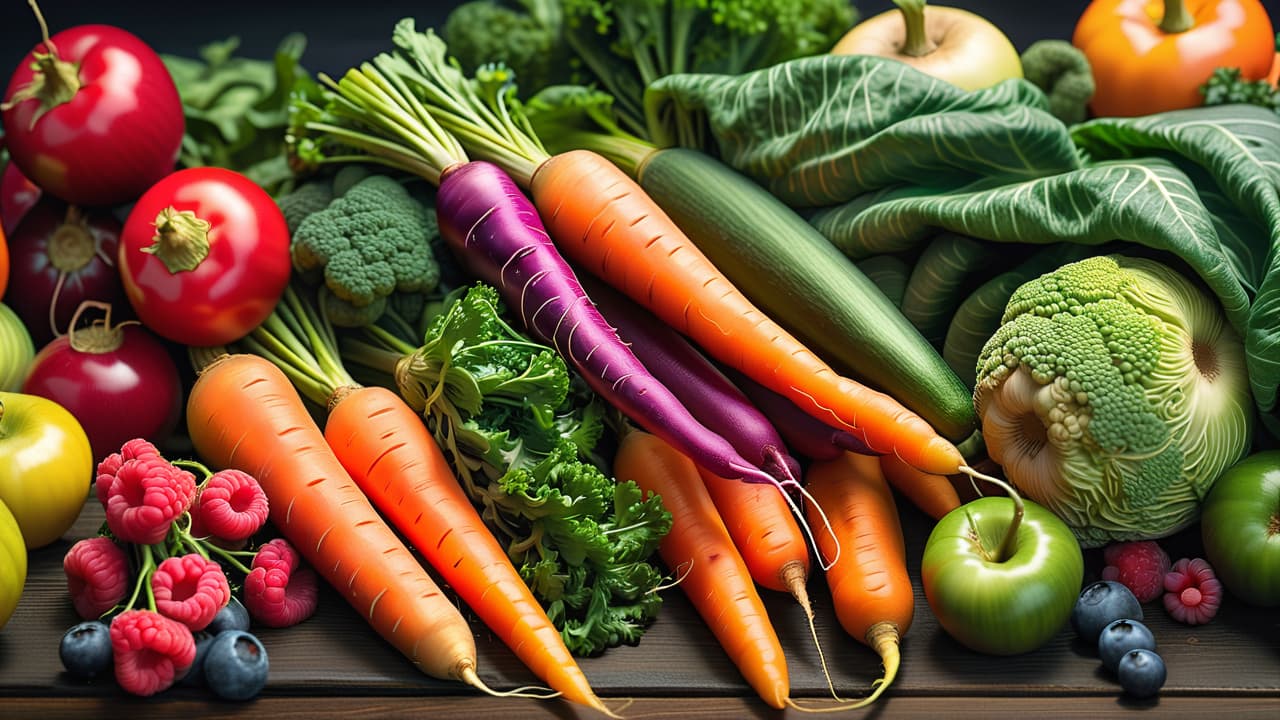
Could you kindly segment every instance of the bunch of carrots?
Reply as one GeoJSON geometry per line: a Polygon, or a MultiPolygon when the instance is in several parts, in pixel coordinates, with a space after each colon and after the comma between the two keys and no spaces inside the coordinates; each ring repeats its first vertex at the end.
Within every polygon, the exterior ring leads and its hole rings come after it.
{"type": "MultiPolygon", "coordinates": [[[[807,591],[811,547],[816,549],[842,627],[881,656],[886,673],[871,695],[844,708],[871,703],[893,682],[914,602],[891,485],[935,518],[960,505],[948,475],[969,471],[959,449],[891,397],[839,374],[747,300],[630,177],[603,157],[583,149],[549,156],[529,127],[506,105],[507,90],[486,91],[449,63],[443,41],[403,20],[394,33],[395,49],[324,83],[319,97],[299,98],[289,139],[292,153],[304,163],[373,162],[424,178],[438,187],[436,214],[448,246],[471,273],[495,285],[530,335],[555,347],[592,387],[626,416],[613,474],[660,496],[675,520],[659,554],[749,683],[772,708],[793,707],[784,655],[755,586],[792,593],[813,621],[807,591]],[[787,451],[790,444],[809,462],[806,467],[787,451]]],[[[472,631],[399,537],[403,536],[556,695],[610,714],[467,497],[420,417],[395,391],[359,385],[341,365],[333,329],[291,290],[273,317],[243,345],[251,351],[207,358],[190,396],[186,419],[196,450],[212,464],[243,469],[259,478],[271,501],[272,520],[377,631],[426,673],[492,692],[478,677],[472,631]],[[311,417],[302,397],[329,411],[322,430],[311,417]]]]}

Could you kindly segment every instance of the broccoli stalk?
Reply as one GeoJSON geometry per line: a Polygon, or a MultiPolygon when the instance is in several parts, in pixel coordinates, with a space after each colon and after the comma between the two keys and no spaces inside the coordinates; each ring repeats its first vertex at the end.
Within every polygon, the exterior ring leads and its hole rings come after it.
{"type": "Polygon", "coordinates": [[[564,40],[615,101],[619,124],[633,134],[651,140],[666,139],[687,147],[704,147],[706,140],[697,118],[678,108],[645,109],[644,88],[665,75],[684,73],[739,74],[795,58],[826,52],[853,24],[857,13],[847,0],[564,0],[564,40]]]}
{"type": "Polygon", "coordinates": [[[1088,103],[1093,97],[1096,87],[1090,63],[1084,53],[1067,41],[1054,39],[1036,41],[1021,55],[1024,77],[1045,92],[1049,101],[1049,112],[1068,125],[1086,120],[1088,103]]]}

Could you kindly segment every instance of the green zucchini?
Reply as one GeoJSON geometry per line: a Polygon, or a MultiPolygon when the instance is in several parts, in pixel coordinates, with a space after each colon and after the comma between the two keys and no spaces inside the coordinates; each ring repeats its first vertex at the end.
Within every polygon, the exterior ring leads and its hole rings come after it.
{"type": "Polygon", "coordinates": [[[942,232],[934,237],[926,246],[911,271],[900,307],[906,317],[933,346],[942,348],[952,316],[966,288],[982,267],[989,264],[995,252],[990,245],[966,236],[950,232],[942,232]]]}
{"type": "Polygon", "coordinates": [[[969,389],[883,292],[844,255],[794,211],[750,179],[709,156],[694,150],[671,148],[653,152],[638,170],[638,183],[704,253],[755,304],[833,366],[887,393],[930,423],[942,435],[957,442],[968,436],[977,424],[969,389]]]}
{"type": "Polygon", "coordinates": [[[911,266],[899,256],[886,254],[873,256],[854,262],[855,266],[886,296],[893,305],[900,307],[904,296],[907,282],[911,271],[911,266]]]}

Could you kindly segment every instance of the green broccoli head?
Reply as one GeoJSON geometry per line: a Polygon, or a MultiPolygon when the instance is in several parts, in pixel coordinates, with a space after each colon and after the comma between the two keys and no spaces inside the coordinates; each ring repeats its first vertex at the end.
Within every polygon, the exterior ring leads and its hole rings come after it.
{"type": "Polygon", "coordinates": [[[1220,473],[1248,450],[1252,412],[1242,342],[1228,324],[1218,304],[1175,270],[1151,260],[1118,256],[1098,256],[1064,266],[1023,285],[1010,298],[1000,327],[983,348],[978,363],[975,399],[989,453],[1022,492],[1062,517],[1086,547],[1108,542],[1161,537],[1186,527],[1197,518],[1200,503],[1220,473]]]}
{"type": "Polygon", "coordinates": [[[481,66],[492,63],[500,63],[512,69],[517,76],[521,93],[527,95],[547,86],[570,82],[572,77],[569,48],[562,40],[558,3],[545,0],[519,0],[519,8],[493,0],[475,0],[457,6],[447,17],[441,33],[452,54],[459,62],[465,72],[472,73],[481,66]]]}
{"type": "Polygon", "coordinates": [[[434,214],[410,195],[400,183],[387,175],[372,175],[356,183],[322,210],[308,215],[299,225],[293,237],[291,251],[294,267],[304,275],[322,270],[325,286],[338,298],[358,308],[369,305],[396,292],[419,292],[433,289],[439,281],[439,267],[431,249],[431,240],[438,233],[434,214]]]}
{"type": "Polygon", "coordinates": [[[313,180],[304,183],[288,193],[277,198],[277,203],[281,210],[290,232],[294,232],[306,217],[327,207],[335,196],[328,181],[313,180]]]}
{"type": "Polygon", "coordinates": [[[1088,59],[1082,51],[1067,41],[1058,39],[1037,40],[1020,55],[1025,78],[1046,93],[1050,112],[1068,125],[1086,120],[1089,102],[1097,89],[1091,66],[1088,59]]]}

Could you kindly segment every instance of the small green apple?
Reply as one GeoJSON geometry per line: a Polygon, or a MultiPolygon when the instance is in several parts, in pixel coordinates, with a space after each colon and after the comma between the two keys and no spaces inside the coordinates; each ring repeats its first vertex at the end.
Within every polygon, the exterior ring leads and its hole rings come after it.
{"type": "Polygon", "coordinates": [[[1266,607],[1280,606],[1280,449],[1254,453],[1228,469],[1218,478],[1202,506],[1201,527],[1205,556],[1228,591],[1249,604],[1266,607]]]}
{"type": "Polygon", "coordinates": [[[1046,644],[1067,622],[1083,581],[1083,555],[1077,539],[1065,523],[1045,507],[1023,500],[1012,487],[994,478],[978,476],[1003,487],[1010,497],[984,497],[961,506],[940,519],[928,538],[922,561],[922,583],[929,606],[945,631],[964,646],[987,655],[1014,655],[1032,651],[1046,644]]]}

